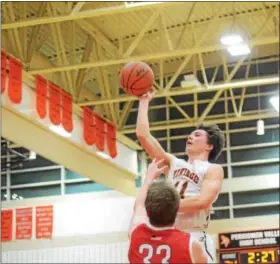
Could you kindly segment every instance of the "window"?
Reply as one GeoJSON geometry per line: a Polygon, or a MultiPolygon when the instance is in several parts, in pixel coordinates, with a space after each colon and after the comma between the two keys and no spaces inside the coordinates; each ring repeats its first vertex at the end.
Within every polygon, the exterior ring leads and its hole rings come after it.
{"type": "Polygon", "coordinates": [[[228,177],[228,167],[223,167],[224,173],[224,179],[227,179],[228,177]]]}
{"type": "Polygon", "coordinates": [[[252,144],[256,144],[270,142],[274,142],[279,141],[279,128],[273,128],[275,129],[270,129],[266,130],[264,135],[260,136],[256,134],[256,131],[251,131],[239,133],[234,133],[230,135],[230,145],[233,146],[247,145],[252,144]]]}
{"type": "Polygon", "coordinates": [[[17,194],[17,195],[22,197],[25,198],[44,197],[57,195],[61,195],[61,185],[59,184],[60,185],[45,186],[39,187],[21,188],[16,188],[11,190],[11,195],[13,194],[17,194]]]}
{"type": "Polygon", "coordinates": [[[254,207],[242,208],[234,209],[234,217],[236,218],[254,216],[268,215],[277,214],[278,216],[279,212],[279,205],[272,205],[274,206],[270,206],[254,207]]]}
{"type": "Polygon", "coordinates": [[[6,193],[7,195],[7,191],[5,190],[1,190],[1,201],[6,201],[7,200],[6,193]]]}
{"type": "Polygon", "coordinates": [[[233,193],[233,201],[234,205],[239,205],[246,204],[257,203],[274,202],[279,201],[279,190],[277,189],[269,189],[265,190],[249,191],[243,192],[239,192],[233,193]]]}
{"type": "Polygon", "coordinates": [[[213,205],[213,207],[216,207],[229,206],[229,194],[227,193],[221,193],[218,197],[218,198],[213,205]]]}
{"type": "MultiPolygon", "coordinates": [[[[222,113],[220,112],[225,110],[223,109],[225,109],[224,102],[217,102],[217,104],[216,102],[209,113],[209,115],[218,115],[222,113]]],[[[199,116],[202,115],[203,111],[205,110],[208,105],[208,103],[202,103],[204,104],[199,104],[198,107],[198,114],[199,116]]]]}
{"type": "Polygon", "coordinates": [[[65,169],[65,178],[66,180],[75,179],[84,179],[85,177],[78,174],[67,169],[65,169]]]}
{"type": "Polygon", "coordinates": [[[263,175],[272,174],[279,174],[279,163],[277,162],[278,163],[274,163],[258,164],[254,165],[236,166],[232,166],[232,173],[233,177],[253,176],[263,175]]]}
{"type": "Polygon", "coordinates": [[[226,151],[223,151],[215,162],[216,163],[220,164],[224,164],[227,163],[227,156],[226,151]]]}
{"type": "Polygon", "coordinates": [[[231,156],[232,162],[237,162],[244,161],[255,160],[266,159],[279,158],[279,146],[272,146],[274,147],[269,147],[253,149],[234,150],[231,152],[231,156]]]}
{"type": "Polygon", "coordinates": [[[36,159],[25,162],[23,162],[23,166],[22,169],[35,168],[51,166],[58,165],[54,163],[53,162],[42,157],[38,155],[37,154],[36,159]]]}
{"type": "Polygon", "coordinates": [[[7,175],[5,174],[3,175],[1,175],[1,187],[8,185],[7,184],[7,175]]]}
{"type": "Polygon", "coordinates": [[[214,210],[214,214],[211,214],[211,219],[214,220],[222,219],[226,219],[230,218],[229,209],[225,209],[227,210],[214,210]]]}
{"type": "Polygon", "coordinates": [[[66,184],[65,189],[65,194],[83,193],[89,192],[106,191],[111,190],[111,189],[103,185],[91,182],[88,182],[84,183],[70,183],[66,184]]]}
{"type": "Polygon", "coordinates": [[[135,183],[136,187],[141,187],[142,183],[141,185],[141,178],[137,179],[135,179],[135,183]]]}
{"type": "MultiPolygon", "coordinates": [[[[184,152],[185,154],[186,144],[187,134],[185,139],[171,140],[171,152],[173,153],[184,152]]],[[[182,158],[184,157],[179,157],[182,158]]],[[[161,141],[160,143],[162,143],[161,141]]]]}
{"type": "Polygon", "coordinates": [[[27,184],[32,183],[36,183],[52,181],[60,181],[61,179],[61,171],[60,169],[56,169],[54,170],[49,170],[37,171],[27,172],[17,173],[11,174],[11,185],[27,184]]]}

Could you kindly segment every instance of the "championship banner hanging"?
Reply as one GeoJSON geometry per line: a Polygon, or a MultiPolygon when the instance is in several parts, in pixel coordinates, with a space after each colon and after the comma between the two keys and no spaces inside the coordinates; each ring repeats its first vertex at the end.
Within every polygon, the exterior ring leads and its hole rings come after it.
{"type": "Polygon", "coordinates": [[[7,66],[7,57],[6,52],[5,50],[1,50],[1,94],[5,92],[6,86],[6,78],[7,74],[6,70],[7,66]]]}
{"type": "Polygon", "coordinates": [[[91,146],[91,145],[95,144],[96,140],[96,129],[94,121],[94,115],[93,111],[89,108],[88,107],[84,107],[83,110],[83,136],[86,143],[91,146]]]}
{"type": "Polygon", "coordinates": [[[32,237],[32,220],[33,212],[32,207],[28,207],[30,208],[20,208],[16,209],[16,239],[18,240],[27,239],[31,239],[32,237]]]}
{"type": "Polygon", "coordinates": [[[73,129],[73,115],[72,117],[73,109],[73,99],[71,95],[67,93],[63,90],[61,90],[62,102],[62,124],[64,128],[67,132],[71,133],[73,129]]]}
{"type": "Polygon", "coordinates": [[[36,93],[36,108],[37,112],[41,119],[43,119],[46,117],[47,113],[47,80],[41,76],[40,75],[36,75],[35,77],[36,93]]]}
{"type": "Polygon", "coordinates": [[[16,59],[12,57],[10,57],[9,62],[9,74],[8,91],[8,95],[13,104],[17,104],[21,103],[22,97],[22,66],[21,62],[16,59]]]}
{"type": "Polygon", "coordinates": [[[51,82],[49,84],[49,109],[50,121],[51,121],[53,125],[57,125],[61,124],[61,90],[58,86],[51,82]]]}
{"type": "Polygon", "coordinates": [[[96,142],[96,146],[99,151],[104,151],[105,145],[105,122],[102,117],[101,117],[95,113],[94,112],[94,116],[96,127],[96,137],[97,141],[96,142]]]}
{"type": "Polygon", "coordinates": [[[5,210],[1,211],[1,241],[3,242],[7,242],[12,241],[12,233],[13,215],[13,211],[11,210],[5,210]]]}
{"type": "Polygon", "coordinates": [[[116,135],[116,126],[112,123],[108,122],[106,123],[107,131],[107,144],[109,151],[110,156],[113,158],[115,158],[117,155],[116,135]]]}
{"type": "Polygon", "coordinates": [[[36,207],[36,238],[38,239],[51,238],[53,233],[53,207],[52,205],[50,206],[40,206],[36,207]]]}

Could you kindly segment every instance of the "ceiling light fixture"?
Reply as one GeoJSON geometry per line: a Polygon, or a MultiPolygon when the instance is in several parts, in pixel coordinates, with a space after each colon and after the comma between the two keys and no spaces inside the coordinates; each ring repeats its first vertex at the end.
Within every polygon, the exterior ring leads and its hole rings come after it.
{"type": "Polygon", "coordinates": [[[231,35],[226,35],[222,37],[221,36],[220,42],[224,45],[228,46],[235,45],[243,43],[243,39],[240,35],[236,34],[229,34],[231,35]]]}
{"type": "Polygon", "coordinates": [[[264,121],[262,120],[258,120],[257,123],[257,135],[264,135],[264,121]]]}
{"type": "Polygon", "coordinates": [[[271,104],[278,113],[279,111],[279,96],[273,96],[275,97],[271,97],[269,101],[270,101],[271,104]]]}
{"type": "Polygon", "coordinates": [[[234,56],[247,55],[251,53],[251,51],[248,45],[246,44],[236,44],[238,45],[229,46],[227,49],[227,51],[231,54],[229,55],[234,56]]]}

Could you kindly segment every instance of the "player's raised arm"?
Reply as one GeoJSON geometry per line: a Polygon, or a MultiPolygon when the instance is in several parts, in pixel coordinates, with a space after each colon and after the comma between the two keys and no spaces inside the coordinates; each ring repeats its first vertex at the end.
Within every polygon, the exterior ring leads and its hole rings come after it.
{"type": "Polygon", "coordinates": [[[140,224],[145,222],[147,219],[147,214],[145,206],[145,202],[147,195],[149,187],[153,184],[154,180],[166,169],[166,166],[159,166],[165,161],[163,160],[157,161],[154,159],[153,161],[148,167],[144,183],[139,192],[135,201],[130,227],[129,234],[131,234],[134,229],[140,224]]]}
{"type": "Polygon", "coordinates": [[[221,189],[224,176],[224,172],[222,166],[221,166],[217,164],[212,164],[209,168],[205,175],[201,188],[200,195],[193,197],[186,198],[182,199],[180,203],[179,212],[184,213],[194,212],[198,210],[210,208],[215,201],[220,192],[221,189]]]}
{"type": "Polygon", "coordinates": [[[192,242],[190,246],[191,248],[191,253],[192,263],[207,264],[208,262],[207,258],[201,246],[196,240],[192,240],[192,242]]]}
{"type": "Polygon", "coordinates": [[[172,155],[165,152],[165,151],[161,146],[157,140],[151,135],[150,130],[148,116],[148,112],[149,104],[152,99],[153,95],[153,93],[149,92],[148,93],[139,98],[139,106],[137,119],[136,132],[137,137],[140,143],[144,149],[151,158],[156,158],[157,160],[164,159],[165,163],[165,164],[169,165],[172,157],[172,155]]]}

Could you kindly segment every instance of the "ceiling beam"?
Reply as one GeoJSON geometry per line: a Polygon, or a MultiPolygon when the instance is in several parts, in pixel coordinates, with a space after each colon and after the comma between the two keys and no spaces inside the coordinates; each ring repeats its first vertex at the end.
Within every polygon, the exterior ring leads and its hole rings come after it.
{"type": "Polygon", "coordinates": [[[18,28],[43,24],[49,24],[83,19],[88,18],[99,17],[104,16],[121,14],[129,12],[133,12],[148,9],[157,7],[158,8],[165,8],[169,6],[175,5],[184,4],[184,2],[179,3],[173,2],[153,2],[149,3],[143,2],[138,3],[125,5],[122,3],[121,5],[107,8],[94,9],[75,13],[73,14],[59,16],[39,18],[35,19],[18,22],[2,24],[2,30],[9,29],[18,28]]]}
{"type": "MultiPolygon", "coordinates": [[[[153,98],[160,98],[168,96],[176,96],[180,95],[197,93],[208,92],[212,92],[217,91],[221,89],[238,88],[243,87],[249,87],[259,85],[266,85],[279,83],[279,75],[271,75],[271,76],[255,78],[251,78],[247,80],[242,80],[244,79],[232,81],[231,83],[217,83],[212,86],[209,86],[209,88],[202,87],[192,88],[191,89],[185,88],[181,88],[175,87],[167,92],[160,92],[155,94],[153,98]]],[[[99,100],[88,102],[78,104],[81,106],[94,105],[102,105],[108,103],[124,102],[129,101],[133,101],[138,100],[137,97],[132,96],[128,96],[124,95],[126,96],[121,96],[114,98],[102,100],[99,100]]]]}
{"type": "Polygon", "coordinates": [[[1,135],[7,139],[18,144],[27,149],[31,149],[40,155],[58,164],[61,164],[67,168],[94,181],[128,195],[134,195],[136,191],[135,184],[135,174],[119,166],[100,157],[95,153],[75,144],[72,142],[51,132],[39,123],[30,119],[13,109],[2,105],[1,109],[3,126],[1,128],[1,135]],[[20,126],[21,133],[17,130],[20,126]]]}
{"type": "MultiPolygon", "coordinates": [[[[216,51],[225,50],[226,48],[225,46],[218,44],[214,45],[202,46],[199,47],[184,49],[162,52],[158,52],[142,55],[132,56],[132,57],[116,59],[99,61],[86,63],[82,63],[74,65],[59,66],[50,68],[37,69],[29,71],[30,74],[58,72],[65,71],[76,70],[86,68],[103,67],[113,65],[119,65],[127,63],[131,61],[143,61],[147,62],[147,61],[178,57],[196,54],[212,52],[216,51]]],[[[260,37],[255,39],[248,42],[249,45],[254,46],[260,46],[270,44],[279,43],[279,36],[272,36],[268,37],[260,37]]]]}
{"type": "MultiPolygon", "coordinates": [[[[208,120],[204,120],[203,123],[205,124],[214,123],[218,124],[227,123],[242,122],[252,120],[263,119],[279,117],[279,113],[277,112],[271,112],[267,113],[263,113],[256,115],[257,114],[250,115],[246,115],[238,117],[233,117],[223,118],[225,117],[214,119],[208,120]]],[[[179,121],[181,122],[169,124],[165,124],[153,126],[150,126],[150,131],[156,131],[168,129],[178,129],[180,128],[195,127],[202,123],[199,121],[187,122],[183,122],[179,121]]],[[[131,134],[136,132],[136,128],[130,128],[128,129],[124,129],[120,131],[124,134],[131,134]]]]}

